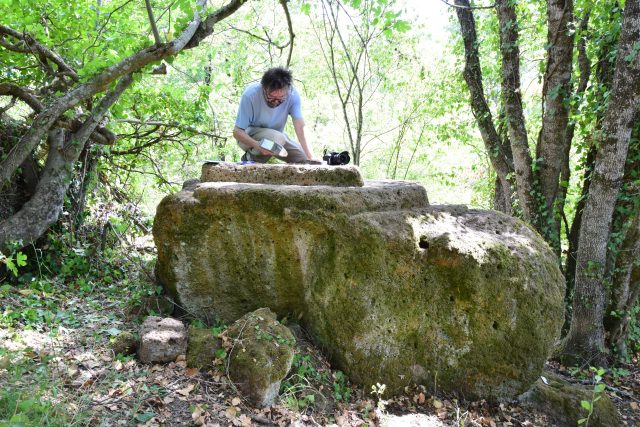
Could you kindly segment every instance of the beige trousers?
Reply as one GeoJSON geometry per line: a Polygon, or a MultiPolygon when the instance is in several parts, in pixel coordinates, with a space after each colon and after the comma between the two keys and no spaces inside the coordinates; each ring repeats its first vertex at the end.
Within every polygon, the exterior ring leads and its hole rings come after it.
{"type": "MultiPolygon", "coordinates": [[[[245,130],[252,138],[259,141],[264,138],[271,140],[283,146],[287,151],[287,157],[276,157],[288,163],[305,163],[308,159],[300,144],[294,141],[286,134],[269,128],[254,127],[250,127],[245,130]]],[[[262,155],[259,151],[240,142],[238,144],[248,155],[246,160],[252,160],[261,163],[267,162],[272,156],[268,156],[262,155]]]]}

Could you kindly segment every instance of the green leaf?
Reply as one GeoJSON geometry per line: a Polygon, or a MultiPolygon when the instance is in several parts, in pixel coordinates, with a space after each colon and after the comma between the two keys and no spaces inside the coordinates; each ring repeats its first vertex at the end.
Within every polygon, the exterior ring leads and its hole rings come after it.
{"type": "Polygon", "coordinates": [[[578,421],[578,425],[581,425],[585,423],[587,419],[585,418],[580,419],[578,421]]]}
{"type": "Polygon", "coordinates": [[[397,20],[394,26],[397,31],[401,32],[405,32],[411,29],[411,25],[409,21],[401,20],[397,20]]]}
{"type": "Polygon", "coordinates": [[[136,420],[141,423],[145,423],[155,416],[155,413],[153,412],[144,412],[146,413],[137,414],[135,417],[136,420]]]}
{"type": "Polygon", "coordinates": [[[11,271],[17,278],[18,274],[17,268],[12,259],[13,258],[7,258],[5,261],[7,269],[11,271]]]}
{"type": "Polygon", "coordinates": [[[105,332],[111,336],[115,336],[121,333],[121,329],[120,331],[118,328],[113,327],[109,329],[105,331],[105,332]]]}
{"type": "Polygon", "coordinates": [[[591,403],[589,401],[583,400],[582,400],[580,404],[581,404],[581,407],[588,411],[592,410],[591,409],[591,403]]]}
{"type": "Polygon", "coordinates": [[[594,390],[596,393],[600,393],[604,391],[606,386],[604,385],[606,384],[596,384],[594,388],[594,390]]]}
{"type": "Polygon", "coordinates": [[[27,265],[26,261],[27,259],[27,255],[23,254],[22,252],[18,252],[16,256],[16,262],[18,266],[22,267],[27,265]]]}
{"type": "Polygon", "coordinates": [[[311,9],[311,5],[308,3],[303,3],[301,6],[301,12],[309,17],[311,9]]]}
{"type": "Polygon", "coordinates": [[[19,408],[21,412],[26,412],[30,410],[33,405],[37,403],[36,402],[35,400],[27,400],[23,401],[18,404],[18,408],[19,408]]]}

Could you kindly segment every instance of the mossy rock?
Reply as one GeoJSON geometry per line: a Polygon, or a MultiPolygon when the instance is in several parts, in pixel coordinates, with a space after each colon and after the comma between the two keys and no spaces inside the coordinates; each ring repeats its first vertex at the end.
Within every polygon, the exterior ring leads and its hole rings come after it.
{"type": "Polygon", "coordinates": [[[541,237],[521,221],[494,211],[471,210],[461,206],[429,206],[424,188],[415,184],[399,182],[367,182],[364,187],[290,186],[226,183],[201,183],[165,198],[159,206],[153,228],[158,252],[158,280],[189,312],[206,319],[213,315],[229,323],[260,307],[268,307],[280,316],[298,319],[335,366],[346,373],[353,382],[367,388],[378,382],[386,384],[389,393],[401,392],[407,384],[418,383],[467,398],[510,399],[524,392],[537,378],[559,335],[563,319],[564,281],[554,254],[541,237]]]}
{"type": "MultiPolygon", "coordinates": [[[[578,425],[578,420],[587,418],[589,412],[581,406],[581,401],[591,402],[594,397],[593,388],[577,385],[572,385],[554,373],[545,371],[540,379],[525,393],[519,397],[521,403],[532,407],[546,414],[560,425],[578,425]]],[[[593,412],[587,424],[591,427],[617,427],[621,425],[619,415],[613,403],[606,393],[598,393],[599,399],[593,404],[593,412]]]]}
{"type": "Polygon", "coordinates": [[[220,340],[210,328],[199,328],[191,325],[188,330],[188,342],[186,359],[188,367],[192,367],[200,369],[208,368],[213,366],[213,361],[217,358],[216,354],[222,347],[220,340]]]}
{"type": "Polygon", "coordinates": [[[296,341],[290,330],[278,322],[275,314],[267,308],[261,308],[242,317],[229,328],[226,334],[232,343],[232,348],[229,354],[229,375],[231,380],[254,405],[260,407],[272,405],[278,395],[281,382],[291,369],[296,341]]]}
{"type": "Polygon", "coordinates": [[[138,339],[133,333],[126,331],[122,331],[111,340],[110,345],[111,348],[115,354],[130,355],[136,352],[138,345],[138,339]]]}

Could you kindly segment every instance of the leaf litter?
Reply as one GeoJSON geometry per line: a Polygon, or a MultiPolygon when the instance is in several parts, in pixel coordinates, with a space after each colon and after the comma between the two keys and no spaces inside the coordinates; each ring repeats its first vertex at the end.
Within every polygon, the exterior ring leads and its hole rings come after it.
{"type": "MultiPolygon", "coordinates": [[[[87,426],[264,426],[305,426],[328,425],[351,426],[395,425],[458,426],[549,426],[554,424],[544,414],[522,407],[516,403],[464,402],[442,393],[433,395],[423,386],[406,387],[402,395],[391,398],[377,396],[350,386],[342,374],[332,369],[327,359],[298,330],[298,352],[293,370],[284,382],[278,404],[265,408],[252,408],[245,403],[224,373],[224,359],[214,361],[214,370],[188,368],[184,354],[165,365],[144,365],[132,356],[115,355],[109,345],[110,338],[121,331],[137,332],[141,319],[126,319],[126,298],[97,290],[90,295],[60,294],[54,296],[60,301],[67,301],[62,308],[72,313],[73,324],[53,327],[16,324],[11,328],[0,328],[0,387],[10,386],[28,389],[36,379],[38,369],[46,368],[57,393],[45,397],[59,403],[61,409],[77,416],[85,414],[87,426]],[[20,379],[10,378],[8,367],[28,362],[30,367],[20,379]]],[[[640,372],[636,359],[626,367],[625,375],[606,376],[607,392],[620,412],[623,425],[640,425],[640,372]]],[[[551,363],[546,367],[575,382],[564,367],[551,363]]],[[[16,301],[14,296],[0,294],[0,303],[4,306],[16,301]]],[[[34,292],[21,292],[22,297],[31,298],[34,292]]],[[[234,344],[227,339],[222,345],[228,349],[234,344]]]]}

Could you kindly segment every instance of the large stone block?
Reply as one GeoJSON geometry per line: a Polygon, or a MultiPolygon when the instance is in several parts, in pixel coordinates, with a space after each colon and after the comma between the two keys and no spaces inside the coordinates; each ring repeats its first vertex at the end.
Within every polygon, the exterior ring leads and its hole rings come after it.
{"type": "Polygon", "coordinates": [[[352,381],[367,387],[379,381],[395,392],[414,382],[472,398],[511,398],[527,389],[536,379],[558,336],[563,319],[564,282],[554,255],[539,235],[520,221],[497,212],[474,210],[459,206],[428,206],[425,189],[418,185],[400,182],[366,182],[364,187],[286,186],[233,183],[201,183],[165,198],[159,206],[153,231],[158,249],[158,278],[188,311],[210,319],[214,317],[230,322],[259,307],[269,307],[281,316],[299,316],[318,344],[328,352],[335,366],[345,371],[352,381]]]}

